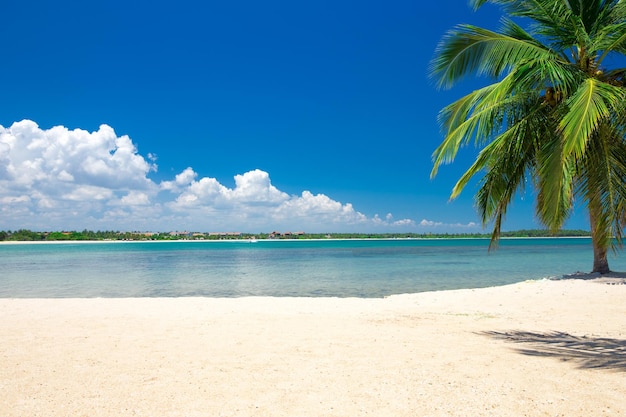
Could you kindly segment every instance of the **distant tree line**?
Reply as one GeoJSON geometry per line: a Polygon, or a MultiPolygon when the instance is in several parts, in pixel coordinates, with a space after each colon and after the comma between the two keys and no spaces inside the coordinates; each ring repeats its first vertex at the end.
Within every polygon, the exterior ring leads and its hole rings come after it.
{"type": "MultiPolygon", "coordinates": [[[[144,240],[220,240],[279,239],[380,239],[431,238],[490,238],[490,234],[478,233],[427,233],[423,234],[413,233],[304,233],[294,234],[260,233],[256,234],[246,233],[237,233],[221,234],[213,233],[161,232],[157,233],[135,232],[105,231],[64,231],[40,232],[23,229],[13,231],[0,231],[0,241],[69,241],[144,240]]],[[[555,233],[540,229],[533,229],[502,232],[502,237],[589,237],[591,232],[583,230],[561,230],[555,233]]]]}

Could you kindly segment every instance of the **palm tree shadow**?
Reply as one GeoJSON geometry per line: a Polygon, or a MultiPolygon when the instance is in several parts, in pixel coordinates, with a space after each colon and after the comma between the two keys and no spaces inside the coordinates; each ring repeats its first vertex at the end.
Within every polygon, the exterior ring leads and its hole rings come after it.
{"type": "Polygon", "coordinates": [[[575,336],[562,332],[541,333],[518,331],[501,332],[492,331],[478,333],[495,339],[525,345],[516,349],[519,353],[530,356],[547,357],[553,357],[565,361],[571,361],[577,364],[579,369],[603,369],[621,372],[626,372],[626,340],[607,338],[581,337],[575,336]]]}

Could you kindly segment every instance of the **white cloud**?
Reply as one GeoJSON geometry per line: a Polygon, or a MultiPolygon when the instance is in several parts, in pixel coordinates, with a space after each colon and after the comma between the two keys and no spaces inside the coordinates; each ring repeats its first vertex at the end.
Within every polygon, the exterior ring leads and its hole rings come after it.
{"type": "Polygon", "coordinates": [[[117,136],[111,127],[103,125],[96,131],[90,132],[79,129],[70,130],[62,126],[57,126],[50,129],[42,129],[33,121],[26,120],[15,123],[7,128],[0,126],[0,199],[13,201],[10,207],[4,209],[0,227],[8,228],[25,227],[42,229],[70,227],[69,223],[82,227],[88,227],[102,217],[107,206],[116,203],[120,195],[127,195],[125,203],[129,203],[131,196],[146,196],[155,194],[157,187],[148,177],[149,173],[156,170],[156,166],[142,157],[128,136],[117,136]]]}
{"type": "Polygon", "coordinates": [[[444,224],[440,222],[436,222],[429,220],[423,219],[419,224],[420,226],[435,227],[441,226],[444,224]]]}
{"type": "Polygon", "coordinates": [[[396,226],[401,226],[414,227],[415,225],[415,221],[411,219],[400,219],[402,220],[393,221],[391,224],[391,225],[396,226]]]}
{"type": "Polygon", "coordinates": [[[293,196],[277,205],[273,211],[272,216],[277,222],[284,222],[295,227],[299,224],[312,224],[318,227],[326,227],[330,230],[334,228],[339,224],[347,226],[366,223],[368,219],[365,215],[355,210],[351,203],[343,204],[333,200],[327,196],[322,194],[315,195],[308,191],[303,191],[301,196],[293,196]]]}
{"type": "Polygon", "coordinates": [[[23,195],[21,196],[8,196],[0,198],[0,203],[4,205],[14,204],[19,203],[26,203],[30,201],[30,197],[23,195]]]}
{"type": "Polygon", "coordinates": [[[127,135],[118,136],[110,126],[103,125],[95,132],[58,126],[43,130],[33,121],[25,120],[5,128],[0,125],[0,230],[27,228],[38,230],[78,229],[152,230],[245,231],[298,230],[327,232],[350,230],[409,231],[443,224],[425,220],[418,225],[411,219],[395,220],[392,214],[370,217],[355,209],[352,204],[339,202],[323,194],[315,194],[307,190],[298,195],[289,195],[273,185],[267,172],[257,169],[235,175],[233,189],[221,184],[216,178],[200,177],[190,166],[170,179],[156,183],[148,176],[157,170],[156,156],[150,153],[144,158],[127,135]]]}
{"type": "Polygon", "coordinates": [[[149,196],[145,193],[137,191],[130,191],[126,196],[122,197],[120,201],[123,205],[134,206],[148,205],[150,202],[149,196]]]}
{"type": "Polygon", "coordinates": [[[224,186],[214,178],[205,177],[196,181],[197,174],[188,168],[176,177],[176,186],[171,186],[171,182],[167,182],[164,188],[173,191],[179,190],[181,185],[188,184],[182,191],[171,206],[175,209],[183,209],[187,207],[200,207],[205,206],[220,209],[245,209],[245,207],[264,206],[271,207],[276,206],[285,201],[289,198],[288,194],[280,191],[272,185],[268,173],[257,169],[234,177],[235,181],[235,188],[231,189],[224,186]]]}
{"type": "Polygon", "coordinates": [[[91,133],[81,129],[70,130],[60,125],[47,130],[41,130],[35,122],[25,120],[14,124],[9,128],[0,127],[0,162],[8,176],[1,177],[23,187],[39,187],[49,185],[54,187],[57,180],[72,181],[76,184],[112,188],[146,188],[152,185],[146,176],[155,166],[149,163],[139,154],[128,136],[117,137],[112,128],[106,125],[100,126],[99,130],[91,133]]]}
{"type": "MultiPolygon", "coordinates": [[[[197,175],[190,166],[180,173],[176,175],[174,181],[162,181],[160,184],[161,189],[165,190],[176,191],[180,189],[180,187],[186,186],[192,183],[197,176],[197,175]]],[[[154,158],[154,156],[151,157],[154,158]]]]}
{"type": "Polygon", "coordinates": [[[58,174],[57,178],[61,181],[73,182],[74,180],[74,176],[68,173],[67,171],[63,170],[58,174]]]}
{"type": "Polygon", "coordinates": [[[63,199],[73,201],[84,201],[103,200],[110,199],[113,195],[112,190],[105,188],[96,186],[86,185],[80,185],[73,188],[70,192],[63,195],[63,199]]]}
{"type": "Polygon", "coordinates": [[[406,219],[394,220],[392,213],[387,213],[384,220],[380,219],[378,215],[375,214],[374,221],[382,225],[397,227],[414,228],[416,225],[415,221],[411,219],[406,219]]]}
{"type": "Polygon", "coordinates": [[[280,191],[270,183],[269,173],[257,169],[241,175],[236,175],[235,178],[236,187],[232,192],[231,198],[241,203],[250,204],[263,204],[272,205],[281,203],[288,199],[288,195],[280,191]]]}
{"type": "Polygon", "coordinates": [[[198,207],[205,206],[212,206],[221,207],[230,206],[226,204],[232,191],[218,182],[215,178],[209,178],[205,177],[197,181],[192,181],[190,185],[179,195],[171,206],[175,209],[183,209],[186,207],[194,206],[198,207]]]}
{"type": "Polygon", "coordinates": [[[432,220],[423,219],[419,222],[419,226],[426,228],[433,228],[438,230],[449,229],[471,229],[480,228],[479,224],[475,222],[469,222],[465,224],[459,223],[448,223],[432,221],[432,220]]]}

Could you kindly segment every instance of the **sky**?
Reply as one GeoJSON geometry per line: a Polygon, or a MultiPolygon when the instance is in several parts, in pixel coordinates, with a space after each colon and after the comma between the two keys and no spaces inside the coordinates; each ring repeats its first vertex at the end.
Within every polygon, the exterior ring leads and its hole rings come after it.
{"type": "MultiPolygon", "coordinates": [[[[469,233],[491,231],[483,227],[474,207],[475,181],[455,200],[449,201],[450,189],[475,158],[477,150],[464,147],[453,164],[441,167],[435,179],[430,179],[433,152],[443,138],[436,116],[442,107],[485,84],[487,80],[470,80],[450,90],[437,89],[427,70],[441,36],[459,22],[496,29],[502,12],[490,4],[474,12],[465,0],[412,1],[326,0],[279,1],[111,0],[105,2],[8,0],[1,4],[0,44],[3,58],[0,64],[0,230],[113,230],[136,231],[266,232],[469,233]]],[[[530,189],[516,198],[507,215],[504,230],[541,227],[534,215],[534,195],[530,189]]],[[[583,209],[578,209],[565,227],[589,229],[583,209]]]]}

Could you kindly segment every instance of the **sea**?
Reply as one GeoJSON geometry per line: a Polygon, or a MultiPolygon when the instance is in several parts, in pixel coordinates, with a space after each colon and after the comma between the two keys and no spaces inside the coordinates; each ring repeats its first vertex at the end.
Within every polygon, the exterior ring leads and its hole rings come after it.
{"type": "MultiPolygon", "coordinates": [[[[587,238],[533,238],[501,239],[498,248],[490,251],[488,239],[447,239],[252,240],[216,241],[86,242],[0,244],[0,298],[236,297],[255,296],[294,297],[348,297],[375,298],[398,294],[504,285],[529,280],[538,280],[591,271],[593,259],[591,241],[587,238]]],[[[619,253],[610,255],[609,261],[612,271],[626,271],[626,255],[619,253]]]]}

